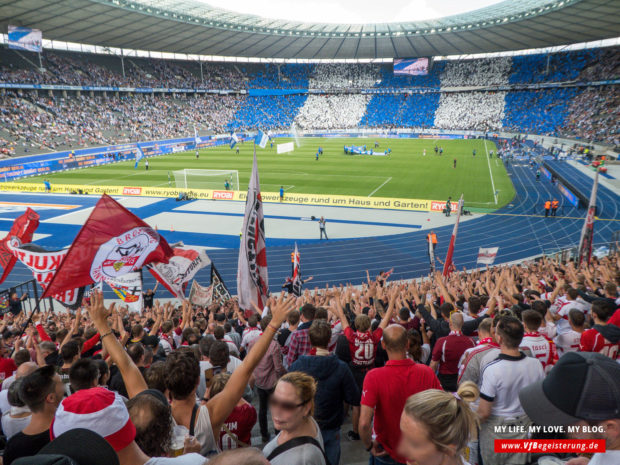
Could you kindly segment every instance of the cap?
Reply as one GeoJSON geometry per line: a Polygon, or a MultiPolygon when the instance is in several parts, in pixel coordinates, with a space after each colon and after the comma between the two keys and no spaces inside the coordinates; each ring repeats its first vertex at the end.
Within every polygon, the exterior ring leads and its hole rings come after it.
{"type": "Polygon", "coordinates": [[[136,430],[130,418],[126,407],[121,396],[116,393],[100,387],[81,390],[63,400],[58,407],[50,428],[50,433],[52,440],[70,430],[78,428],[83,428],[95,432],[101,436],[117,451],[124,449],[135,439],[136,430]]]}
{"type": "Polygon", "coordinates": [[[86,429],[73,429],[61,435],[45,446],[33,457],[26,457],[14,461],[14,465],[111,465],[119,465],[119,458],[114,450],[107,441],[97,434],[86,429]]]}
{"type": "Polygon", "coordinates": [[[614,418],[620,418],[620,364],[610,358],[598,353],[582,352],[569,352],[563,355],[544,379],[521,389],[519,396],[522,407],[533,422],[542,426],[571,425],[581,420],[592,421],[601,421],[614,418]]]}

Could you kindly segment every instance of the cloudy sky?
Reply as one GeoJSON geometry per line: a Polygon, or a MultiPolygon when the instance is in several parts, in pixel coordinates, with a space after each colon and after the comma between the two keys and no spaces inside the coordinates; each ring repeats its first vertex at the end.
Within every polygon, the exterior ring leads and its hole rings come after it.
{"type": "Polygon", "coordinates": [[[204,3],[234,11],[257,15],[265,17],[308,22],[359,23],[391,22],[425,20],[474,10],[498,2],[497,0],[374,0],[224,0],[198,0],[204,3]]]}

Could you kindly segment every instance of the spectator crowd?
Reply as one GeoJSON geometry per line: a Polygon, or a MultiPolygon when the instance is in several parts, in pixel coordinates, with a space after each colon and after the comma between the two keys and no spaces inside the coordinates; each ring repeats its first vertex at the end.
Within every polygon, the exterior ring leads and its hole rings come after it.
{"type": "Polygon", "coordinates": [[[620,117],[616,84],[503,90],[481,90],[482,86],[502,86],[547,83],[580,83],[618,79],[620,70],[620,53],[617,47],[555,53],[463,60],[444,60],[435,62],[426,76],[396,76],[387,64],[335,63],[305,64],[240,64],[167,60],[133,56],[122,57],[71,52],[47,51],[42,54],[42,69],[34,65],[39,59],[33,55],[0,48],[0,82],[28,84],[230,90],[227,94],[201,94],[195,99],[183,93],[111,94],[91,93],[87,96],[71,91],[55,91],[44,96],[42,91],[5,91],[0,98],[0,153],[11,155],[151,139],[192,136],[194,125],[198,130],[220,133],[255,129],[288,130],[294,122],[302,129],[392,128],[396,127],[468,130],[498,130],[554,136],[576,137],[589,143],[598,142],[617,147],[620,142],[620,117]],[[359,93],[361,89],[409,88],[419,88],[411,93],[375,94],[359,93]],[[267,89],[266,95],[252,95],[251,89],[267,89]],[[301,93],[286,95],[281,92],[296,89],[301,93]],[[321,94],[305,93],[306,89],[319,90],[321,94]]]}
{"type": "Polygon", "coordinates": [[[350,463],[342,454],[342,429],[347,417],[352,426],[344,436],[375,464],[462,465],[534,464],[540,453],[496,453],[498,440],[567,439],[562,430],[553,436],[528,433],[531,426],[575,427],[572,439],[602,439],[608,451],[593,454],[556,454],[570,465],[615,465],[620,457],[620,309],[620,258],[614,254],[583,266],[549,259],[470,272],[465,270],[443,277],[438,273],[418,281],[390,282],[391,270],[369,279],[360,287],[340,286],[269,298],[264,308],[240,309],[236,298],[200,308],[187,301],[160,303],[152,290],[145,294],[145,307],[139,314],[105,301],[100,291],[93,291],[76,312],[23,314],[18,305],[11,305],[0,323],[0,406],[5,444],[2,464],[51,463],[50,453],[64,455],[81,464],[239,464],[326,464],[350,463]],[[251,434],[257,422],[260,438],[251,434]]]}

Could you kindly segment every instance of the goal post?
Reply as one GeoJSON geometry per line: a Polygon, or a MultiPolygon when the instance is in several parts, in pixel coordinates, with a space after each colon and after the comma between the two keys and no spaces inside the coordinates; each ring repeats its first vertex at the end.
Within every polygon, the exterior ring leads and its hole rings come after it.
{"type": "Polygon", "coordinates": [[[202,189],[225,190],[240,190],[238,170],[220,170],[198,169],[185,169],[183,170],[173,171],[175,183],[175,187],[179,189],[202,189]]]}

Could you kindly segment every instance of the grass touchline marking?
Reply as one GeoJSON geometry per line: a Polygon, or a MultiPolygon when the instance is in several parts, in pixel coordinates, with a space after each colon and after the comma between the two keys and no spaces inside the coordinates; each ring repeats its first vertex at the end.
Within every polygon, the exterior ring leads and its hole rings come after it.
{"type": "Polygon", "coordinates": [[[386,184],[393,179],[391,178],[393,177],[389,177],[388,179],[372,192],[367,196],[370,197],[380,189],[386,184]]]}

